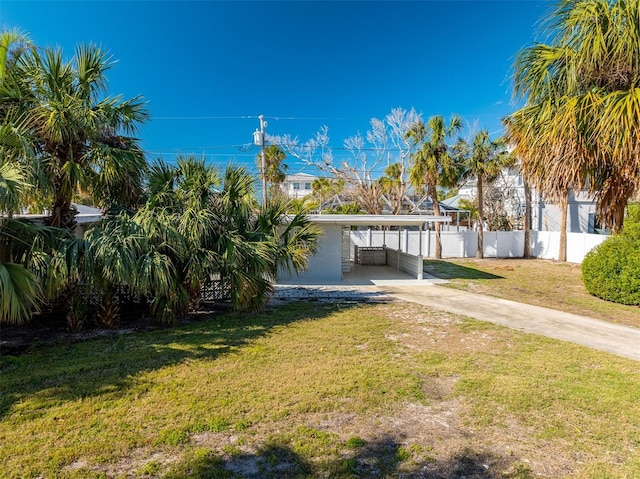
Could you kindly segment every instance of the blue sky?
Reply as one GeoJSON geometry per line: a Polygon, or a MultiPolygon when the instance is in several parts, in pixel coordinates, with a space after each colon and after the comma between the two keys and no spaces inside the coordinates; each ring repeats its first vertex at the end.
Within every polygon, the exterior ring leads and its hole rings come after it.
{"type": "Polygon", "coordinates": [[[138,134],[151,159],[161,156],[171,160],[175,154],[205,154],[208,161],[223,164],[228,161],[253,166],[257,148],[246,151],[238,145],[250,144],[261,113],[268,119],[267,132],[274,135],[290,134],[306,141],[321,125],[328,125],[332,145],[340,148],[345,138],[368,129],[371,117],[383,118],[393,107],[414,108],[425,116],[461,114],[471,129],[487,128],[496,135],[501,133],[500,118],[515,109],[511,99],[510,67],[517,51],[536,40],[538,23],[552,5],[546,1],[421,1],[417,2],[263,1],[22,1],[0,0],[0,21],[5,28],[21,28],[39,46],[59,46],[71,56],[75,44],[93,42],[109,50],[117,62],[109,73],[109,93],[145,97],[152,118],[138,134]]]}

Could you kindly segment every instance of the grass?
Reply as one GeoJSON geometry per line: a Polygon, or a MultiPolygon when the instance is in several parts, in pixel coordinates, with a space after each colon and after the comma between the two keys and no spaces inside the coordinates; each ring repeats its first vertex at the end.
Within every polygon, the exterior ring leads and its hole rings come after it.
{"type": "Polygon", "coordinates": [[[450,280],[448,287],[484,294],[604,320],[640,328],[640,307],[623,305],[599,299],[587,293],[582,282],[580,265],[546,260],[500,259],[448,259],[446,260],[425,260],[425,270],[435,276],[450,280]]]}
{"type": "Polygon", "coordinates": [[[442,313],[409,303],[381,305],[328,305],[316,303],[283,306],[259,315],[224,315],[170,329],[118,336],[80,343],[35,349],[18,357],[1,357],[2,393],[0,400],[0,477],[135,477],[139,478],[326,477],[447,477],[526,478],[541,476],[588,478],[640,477],[640,374],[637,363],[600,352],[442,313]]]}

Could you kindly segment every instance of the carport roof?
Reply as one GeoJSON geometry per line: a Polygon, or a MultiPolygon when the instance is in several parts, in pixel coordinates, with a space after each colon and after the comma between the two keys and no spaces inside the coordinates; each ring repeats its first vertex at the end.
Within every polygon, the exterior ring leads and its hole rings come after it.
{"type": "Polygon", "coordinates": [[[336,215],[330,214],[322,215],[307,215],[310,220],[314,223],[323,224],[333,224],[353,226],[421,226],[428,222],[448,222],[452,220],[449,216],[421,215],[363,215],[357,214],[353,215],[345,214],[340,214],[336,215]]]}

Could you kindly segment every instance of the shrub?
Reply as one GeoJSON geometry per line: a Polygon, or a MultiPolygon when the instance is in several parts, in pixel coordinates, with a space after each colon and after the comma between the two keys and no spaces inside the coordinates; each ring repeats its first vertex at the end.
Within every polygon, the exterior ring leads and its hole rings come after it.
{"type": "Polygon", "coordinates": [[[632,305],[640,305],[640,224],[633,221],[634,217],[630,215],[628,219],[633,220],[626,223],[623,232],[611,237],[587,254],[582,264],[582,277],[586,288],[589,293],[600,298],[618,303],[632,305]]]}

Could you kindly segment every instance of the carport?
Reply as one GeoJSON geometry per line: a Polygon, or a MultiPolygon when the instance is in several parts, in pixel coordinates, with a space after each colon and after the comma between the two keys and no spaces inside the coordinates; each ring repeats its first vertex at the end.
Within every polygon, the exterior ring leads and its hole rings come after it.
{"type": "Polygon", "coordinates": [[[419,280],[423,279],[422,233],[427,223],[444,222],[451,221],[449,216],[421,215],[309,215],[310,220],[322,228],[323,232],[317,253],[309,260],[309,269],[298,276],[290,276],[282,271],[277,283],[284,284],[340,284],[348,281],[350,273],[357,273],[361,278],[363,274],[381,274],[419,280]],[[385,235],[401,235],[404,228],[418,228],[420,232],[420,255],[414,255],[402,250],[400,243],[398,249],[388,248],[385,243],[378,247],[353,248],[350,236],[352,227],[366,227],[383,230],[385,235]],[[386,272],[381,269],[386,267],[386,272]],[[392,232],[391,227],[395,228],[392,232]]]}

